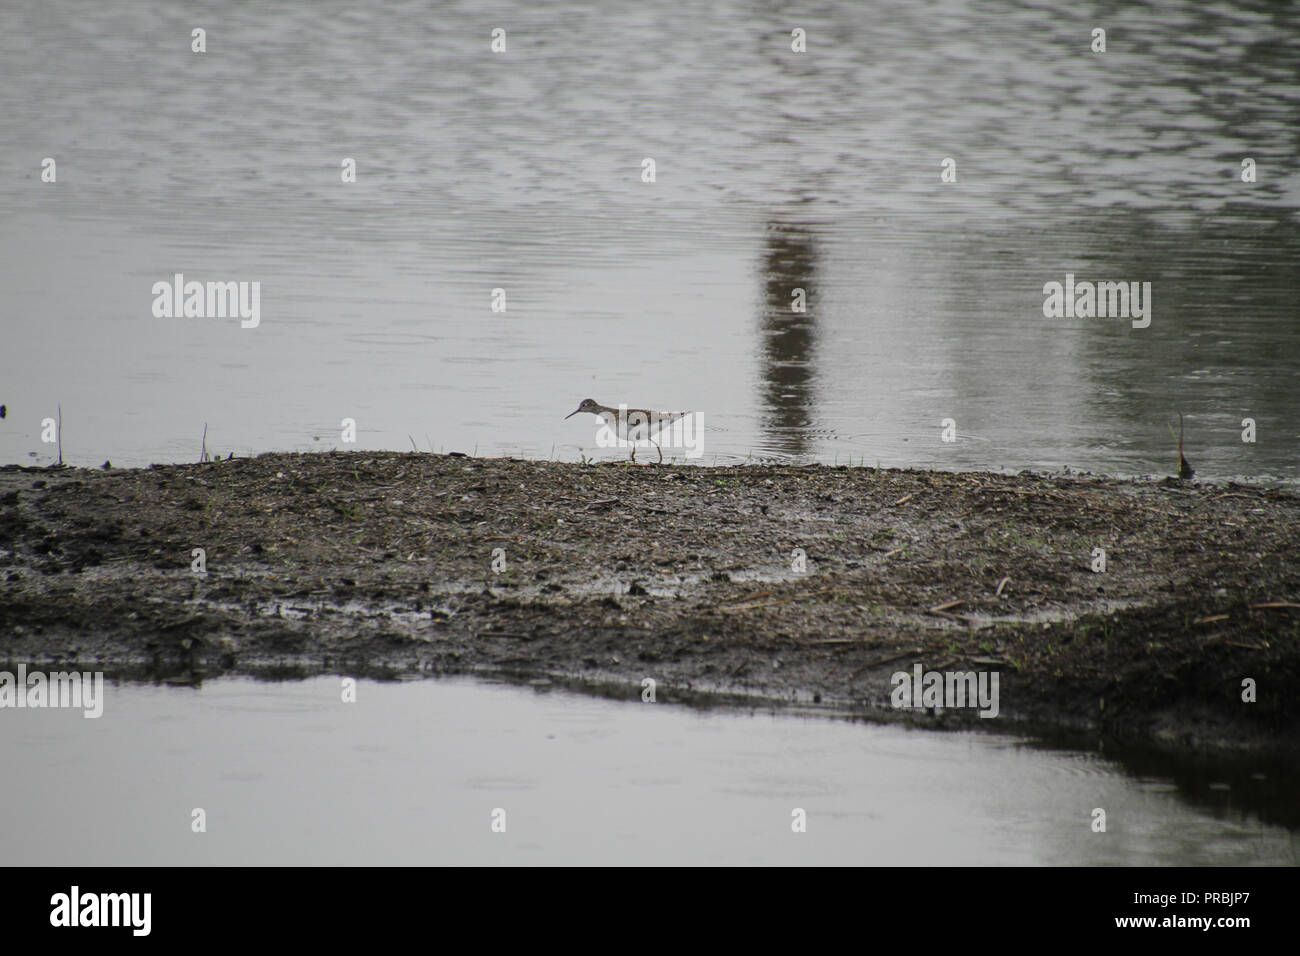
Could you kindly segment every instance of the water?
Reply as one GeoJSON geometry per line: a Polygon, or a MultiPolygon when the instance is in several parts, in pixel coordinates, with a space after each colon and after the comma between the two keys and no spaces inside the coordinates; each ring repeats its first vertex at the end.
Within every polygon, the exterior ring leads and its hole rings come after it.
{"type": "Polygon", "coordinates": [[[1115,474],[1173,473],[1178,462],[1169,424],[1185,413],[1189,457],[1201,477],[1253,476],[1295,481],[1300,430],[1300,174],[1293,163],[1300,120],[1300,6],[1257,3],[1112,5],[940,4],[827,3],[796,15],[725,0],[685,14],[677,3],[293,3],[253,5],[8,0],[0,33],[0,404],[0,462],[51,462],[40,424],[62,404],[64,458],[87,465],[196,460],[205,422],[209,449],[225,454],[341,447],[448,450],[540,458],[600,455],[591,418],[561,419],[583,398],[705,414],[705,463],[768,459],[973,469],[1074,467],[1115,474]],[[227,319],[154,319],[151,286],[179,271],[189,279],[262,282],[262,324],[254,330],[227,319]],[[1044,319],[1042,285],[1065,278],[1153,282],[1154,316],[1147,330],[1120,319],[1044,319]],[[208,30],[208,53],[189,52],[193,27],[208,30]],[[507,54],[489,52],[490,30],[507,29],[507,54]],[[1106,54],[1088,50],[1096,25],[1109,29],[1106,54]],[[57,159],[58,183],[39,182],[44,156],[57,159]],[[790,52],[792,27],[808,31],[808,53],[790,52]],[[357,420],[357,445],[341,444],[341,419],[357,420]],[[958,183],[939,182],[943,158],[957,160],[958,183]],[[339,181],[343,157],[357,160],[358,182],[339,181]],[[1258,182],[1240,182],[1242,157],[1257,161],[1258,182]],[[790,312],[793,288],[806,289],[808,312],[790,312]],[[954,419],[959,441],[940,442],[942,419],[954,419]],[[494,288],[506,289],[507,313],[489,310],[494,288]],[[641,182],[643,158],[656,159],[657,182],[641,182]],[[1241,442],[1246,417],[1258,422],[1258,442],[1241,442]]]}
{"type": "MultiPolygon", "coordinates": [[[[22,865],[251,864],[1052,864],[1297,864],[1297,834],[1240,805],[1238,786],[1221,775],[1186,779],[1130,770],[1095,753],[1043,749],[1011,736],[935,733],[835,720],[615,701],[464,680],[358,684],[357,703],[342,704],[339,678],[315,678],[292,684],[223,679],[189,690],[127,684],[108,685],[104,716],[91,721],[70,710],[8,710],[0,714],[0,758],[7,769],[2,808],[7,821],[5,862],[22,865]],[[1089,829],[1095,806],[1107,811],[1106,834],[1089,829]],[[806,834],[790,831],[795,807],[809,815],[806,834]],[[207,833],[191,832],[193,808],[206,811],[207,833]],[[506,833],[491,832],[492,812],[506,810],[506,833]]],[[[1278,792],[1273,803],[1294,808],[1294,797],[1278,792]]]]}

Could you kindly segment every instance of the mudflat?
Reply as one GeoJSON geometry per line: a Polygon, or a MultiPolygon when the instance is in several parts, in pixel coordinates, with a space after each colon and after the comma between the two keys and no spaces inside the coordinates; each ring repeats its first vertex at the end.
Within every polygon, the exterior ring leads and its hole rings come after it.
{"type": "Polygon", "coordinates": [[[633,696],[652,678],[660,699],[703,694],[731,695],[941,726],[1055,727],[1186,751],[1267,751],[1295,757],[1300,723],[1300,498],[1266,487],[1058,475],[955,473],[780,465],[726,467],[564,463],[410,453],[291,454],[129,470],[0,468],[0,659],[186,682],[230,672],[413,674],[476,672],[584,683],[633,696]],[[999,716],[984,720],[974,708],[895,708],[891,674],[924,670],[998,672],[999,716]]]}

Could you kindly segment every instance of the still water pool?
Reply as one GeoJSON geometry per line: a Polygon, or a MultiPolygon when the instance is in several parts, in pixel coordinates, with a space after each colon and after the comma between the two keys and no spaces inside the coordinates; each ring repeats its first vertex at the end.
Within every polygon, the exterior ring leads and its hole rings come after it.
{"type": "Polygon", "coordinates": [[[356,703],[344,703],[337,676],[292,682],[221,679],[194,689],[110,683],[102,718],[84,720],[77,711],[9,710],[0,713],[5,863],[70,865],[393,864],[871,864],[1296,865],[1300,850],[1295,828],[1273,823],[1286,794],[1248,797],[1240,787],[1269,790],[1267,771],[1239,779],[1210,770],[1115,761],[1098,753],[1047,748],[1020,737],[977,733],[942,733],[754,710],[710,709],[614,700],[466,679],[358,683],[356,703]],[[1093,833],[1090,814],[1099,806],[1107,813],[1107,833],[1093,833]],[[794,810],[806,810],[807,832],[791,832],[794,810]],[[190,829],[195,807],[206,812],[206,833],[190,829]],[[497,809],[505,810],[505,833],[491,829],[497,809]]]}

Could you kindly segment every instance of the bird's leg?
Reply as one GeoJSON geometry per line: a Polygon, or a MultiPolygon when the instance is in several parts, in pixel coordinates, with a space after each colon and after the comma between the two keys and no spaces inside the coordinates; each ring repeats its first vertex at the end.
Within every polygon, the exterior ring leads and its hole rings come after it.
{"type": "Polygon", "coordinates": [[[652,443],[657,448],[659,456],[658,463],[662,464],[663,459],[662,450],[659,444],[652,439],[650,439],[652,443]]]}

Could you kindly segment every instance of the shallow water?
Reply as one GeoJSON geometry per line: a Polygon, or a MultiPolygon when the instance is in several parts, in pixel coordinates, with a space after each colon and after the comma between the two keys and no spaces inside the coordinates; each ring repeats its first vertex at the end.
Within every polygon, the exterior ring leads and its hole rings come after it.
{"type": "Polygon", "coordinates": [[[339,677],[289,683],[222,679],[191,689],[110,683],[102,717],[92,721],[71,710],[0,711],[0,761],[6,769],[1,806],[6,820],[5,862],[13,864],[880,864],[1295,865],[1300,857],[1297,830],[1264,822],[1295,803],[1293,793],[1276,792],[1255,806],[1261,785],[1218,773],[1111,759],[1096,753],[1043,747],[1018,737],[978,733],[937,733],[822,718],[620,701],[461,679],[358,684],[356,703],[342,703],[339,677]],[[206,811],[207,833],[190,831],[195,807],[206,811]],[[1095,807],[1107,812],[1107,833],[1091,832],[1095,807]],[[795,808],[807,811],[807,832],[790,831],[795,808]],[[505,810],[506,832],[492,832],[492,813],[505,810]]]}
{"type": "Polygon", "coordinates": [[[1296,477],[1300,423],[1300,173],[1294,165],[1300,123],[1300,6],[1254,3],[1107,5],[941,4],[939,8],[836,2],[796,16],[729,0],[686,14],[669,2],[546,5],[292,2],[272,6],[10,0],[0,36],[0,389],[0,462],[52,462],[40,425],[62,405],[64,458],[87,465],[196,460],[205,422],[208,449],[222,454],[338,447],[447,450],[544,458],[601,455],[589,416],[561,420],[581,400],[704,413],[704,463],[762,458],[971,469],[1074,467],[1115,474],[1173,473],[1178,462],[1169,426],[1185,413],[1188,457],[1201,477],[1296,477]],[[191,280],[261,281],[261,325],[242,330],[237,320],[153,318],[151,286],[180,272],[191,280]],[[1087,280],[1151,281],[1154,311],[1149,329],[1122,319],[1044,319],[1042,286],[1070,273],[1087,280]],[[208,30],[208,53],[189,52],[192,27],[208,30]],[[790,52],[791,27],[808,30],[808,53],[790,52]],[[1091,29],[1108,27],[1107,53],[1089,51],[1091,29]],[[488,51],[494,26],[507,28],[508,53],[488,51]],[[39,182],[44,156],[57,159],[58,183],[39,182]],[[358,182],[340,182],[342,158],[357,159],[358,182]],[[1257,161],[1258,182],[1240,182],[1242,157],[1257,161]],[[957,160],[957,183],[939,182],[944,157],[957,160]],[[357,420],[357,444],[341,442],[341,419],[357,420]],[[792,289],[807,290],[808,312],[791,313],[792,289]],[[640,181],[643,158],[657,160],[657,182],[640,181]],[[1245,417],[1257,421],[1258,442],[1240,441],[1245,417]],[[494,288],[506,289],[507,312],[490,311],[494,288]],[[957,442],[939,440],[945,418],[955,421],[957,442]]]}

